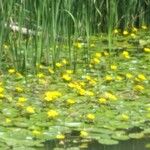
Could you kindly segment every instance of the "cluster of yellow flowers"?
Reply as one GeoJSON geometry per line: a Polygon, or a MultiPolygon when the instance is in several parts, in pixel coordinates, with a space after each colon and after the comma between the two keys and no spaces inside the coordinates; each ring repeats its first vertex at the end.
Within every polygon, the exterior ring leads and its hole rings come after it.
{"type": "Polygon", "coordinates": [[[64,79],[66,81],[71,81],[72,78],[71,74],[72,76],[73,72],[72,70],[66,70],[66,72],[62,74],[62,79],[64,79]]]}
{"type": "MultiPolygon", "coordinates": [[[[57,68],[60,68],[68,64],[68,61],[65,59],[63,59],[59,62],[58,62],[55,64],[57,68]]],[[[50,73],[54,73],[52,72],[54,71],[50,70],[49,69],[50,73]]]]}
{"type": "Polygon", "coordinates": [[[46,91],[44,95],[44,100],[47,101],[53,101],[62,96],[62,93],[58,91],[46,91]]]}
{"type": "Polygon", "coordinates": [[[96,79],[91,77],[92,76],[87,75],[86,77],[85,75],[85,79],[89,82],[88,83],[93,86],[96,85],[97,81],[96,79]]]}
{"type": "Polygon", "coordinates": [[[102,55],[101,53],[97,52],[97,54],[96,52],[94,56],[91,60],[91,65],[95,65],[100,63],[100,59],[102,55]]]}

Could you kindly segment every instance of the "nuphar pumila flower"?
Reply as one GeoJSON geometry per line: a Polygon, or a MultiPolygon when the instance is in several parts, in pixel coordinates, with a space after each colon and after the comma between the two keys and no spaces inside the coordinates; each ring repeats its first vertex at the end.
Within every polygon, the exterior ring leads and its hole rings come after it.
{"type": "Polygon", "coordinates": [[[59,113],[55,110],[49,110],[47,113],[48,118],[53,119],[58,117],[59,113]]]}
{"type": "Polygon", "coordinates": [[[44,96],[44,100],[47,101],[53,101],[60,97],[61,96],[63,95],[58,91],[48,91],[46,92],[45,92],[44,96]]]}

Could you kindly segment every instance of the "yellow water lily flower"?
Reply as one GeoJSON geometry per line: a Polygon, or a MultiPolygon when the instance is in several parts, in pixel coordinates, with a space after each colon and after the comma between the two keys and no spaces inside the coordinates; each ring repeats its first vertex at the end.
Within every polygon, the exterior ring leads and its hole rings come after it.
{"type": "Polygon", "coordinates": [[[126,78],[130,79],[134,77],[133,76],[131,73],[127,73],[126,76],[126,78]]]}
{"type": "Polygon", "coordinates": [[[24,91],[24,89],[18,86],[16,87],[15,88],[16,92],[20,93],[24,91]]]}
{"type": "Polygon", "coordinates": [[[117,100],[117,97],[115,95],[108,92],[105,92],[105,97],[111,100],[117,100]]]}
{"type": "Polygon", "coordinates": [[[17,71],[14,69],[10,69],[7,71],[11,74],[15,73],[17,71]]]}
{"type": "Polygon", "coordinates": [[[113,33],[116,34],[118,34],[119,33],[118,29],[114,29],[113,33]]]}
{"type": "Polygon", "coordinates": [[[49,101],[53,101],[60,97],[62,95],[61,92],[57,91],[46,91],[44,95],[44,100],[49,101]]]}
{"type": "Polygon", "coordinates": [[[72,78],[71,78],[70,74],[65,73],[65,74],[62,75],[62,79],[64,79],[66,81],[71,81],[72,78]]]}
{"type": "Polygon", "coordinates": [[[150,48],[144,48],[144,51],[149,53],[150,52],[150,48]]]}
{"type": "Polygon", "coordinates": [[[72,105],[76,103],[77,102],[73,99],[67,99],[67,104],[72,105]]]}
{"type": "Polygon", "coordinates": [[[112,81],[113,80],[112,76],[108,75],[106,75],[105,78],[106,81],[112,81]]]}
{"type": "Polygon", "coordinates": [[[107,102],[106,98],[99,98],[99,103],[102,104],[106,104],[107,102]]]}
{"type": "Polygon", "coordinates": [[[143,81],[147,80],[144,74],[140,74],[137,76],[139,80],[143,81]]]}
{"type": "Polygon", "coordinates": [[[123,51],[122,56],[127,59],[129,59],[130,58],[129,53],[128,51],[123,51]]]}
{"type": "Polygon", "coordinates": [[[63,140],[65,139],[65,135],[63,134],[58,134],[56,137],[56,139],[63,140]]]}
{"type": "Polygon", "coordinates": [[[122,114],[121,116],[121,120],[124,121],[128,121],[129,120],[129,116],[125,114],[122,114]]]}
{"type": "Polygon", "coordinates": [[[124,30],[123,33],[123,35],[128,35],[130,33],[126,30],[124,30]]]}
{"type": "Polygon", "coordinates": [[[39,78],[44,78],[46,76],[42,73],[38,73],[37,76],[39,78]]]}
{"type": "Polygon", "coordinates": [[[55,110],[49,110],[47,113],[48,118],[53,119],[57,117],[58,117],[59,113],[55,110]]]}
{"type": "Polygon", "coordinates": [[[145,89],[144,86],[140,85],[136,85],[134,88],[134,90],[139,91],[143,91],[145,89]]]}
{"type": "Polygon", "coordinates": [[[93,121],[95,119],[95,115],[90,113],[91,114],[87,114],[86,116],[88,120],[93,121]]]}
{"type": "Polygon", "coordinates": [[[110,66],[111,70],[117,70],[117,66],[116,65],[112,65],[110,66]]]}
{"type": "Polygon", "coordinates": [[[84,138],[88,137],[88,132],[84,131],[80,131],[80,137],[84,138]]]}
{"type": "Polygon", "coordinates": [[[35,113],[35,108],[31,106],[30,106],[26,107],[26,109],[27,113],[31,114],[35,113]]]}

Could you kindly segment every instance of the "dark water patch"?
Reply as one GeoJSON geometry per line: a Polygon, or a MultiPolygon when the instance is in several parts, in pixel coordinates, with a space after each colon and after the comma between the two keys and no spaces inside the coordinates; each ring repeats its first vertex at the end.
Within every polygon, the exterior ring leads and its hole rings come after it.
{"type": "Polygon", "coordinates": [[[107,145],[101,144],[97,141],[95,140],[89,141],[83,140],[77,141],[75,140],[71,142],[63,141],[54,140],[48,141],[45,144],[45,150],[149,150],[150,148],[146,148],[146,145],[150,143],[150,138],[145,138],[141,139],[132,139],[125,141],[120,141],[119,144],[113,145],[107,145]]]}

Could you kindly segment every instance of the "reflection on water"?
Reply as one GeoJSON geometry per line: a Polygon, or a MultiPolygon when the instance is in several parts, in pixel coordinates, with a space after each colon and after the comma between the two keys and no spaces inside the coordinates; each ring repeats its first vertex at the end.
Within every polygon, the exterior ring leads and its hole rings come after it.
{"type": "MultiPolygon", "coordinates": [[[[118,144],[116,145],[104,145],[100,144],[96,141],[91,141],[93,142],[88,143],[86,149],[84,146],[84,148],[79,146],[79,143],[65,143],[65,144],[63,143],[59,144],[58,142],[54,140],[46,142],[45,146],[45,150],[150,150],[150,149],[146,148],[145,145],[149,143],[150,143],[150,139],[148,138],[149,139],[145,139],[133,140],[133,139],[126,141],[122,141],[118,144]]],[[[85,145],[86,144],[80,143],[81,145],[85,145]]]]}
{"type": "Polygon", "coordinates": [[[133,140],[123,141],[116,145],[106,146],[107,145],[102,145],[97,142],[93,142],[89,144],[87,150],[147,150],[149,149],[145,147],[146,143],[147,145],[149,141],[150,143],[150,139],[141,139],[139,140],[133,140]]]}

